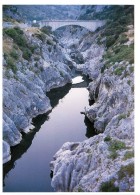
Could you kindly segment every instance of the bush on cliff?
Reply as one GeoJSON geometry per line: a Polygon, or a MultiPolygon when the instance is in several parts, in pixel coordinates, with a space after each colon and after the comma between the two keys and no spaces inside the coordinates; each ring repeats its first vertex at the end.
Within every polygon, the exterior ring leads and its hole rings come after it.
{"type": "Polygon", "coordinates": [[[25,39],[23,31],[18,27],[14,27],[16,28],[6,29],[4,32],[14,40],[16,44],[22,47],[26,47],[28,45],[26,39],[25,39]]]}
{"type": "Polygon", "coordinates": [[[128,46],[126,45],[121,45],[112,47],[110,51],[109,49],[104,56],[104,59],[107,60],[107,64],[110,64],[111,61],[112,63],[124,61],[129,61],[130,64],[134,63],[134,44],[132,44],[128,46]]]}
{"type": "Polygon", "coordinates": [[[41,28],[41,31],[46,34],[49,35],[52,33],[52,27],[48,26],[45,26],[41,28]]]}
{"type": "Polygon", "coordinates": [[[103,182],[100,187],[100,192],[119,192],[119,188],[115,186],[113,180],[110,181],[104,182],[103,182]]]}
{"type": "Polygon", "coordinates": [[[24,59],[28,60],[29,61],[32,55],[31,51],[27,48],[23,50],[23,55],[22,55],[24,59]]]}
{"type": "Polygon", "coordinates": [[[15,61],[12,59],[14,58],[12,58],[9,56],[8,56],[6,61],[7,63],[7,69],[10,69],[14,72],[12,73],[16,73],[17,72],[17,68],[15,64],[15,61]]]}
{"type": "Polygon", "coordinates": [[[44,33],[39,33],[41,34],[34,34],[35,36],[43,42],[45,41],[46,37],[44,33]]]}
{"type": "Polygon", "coordinates": [[[11,51],[10,56],[14,58],[16,60],[20,59],[19,58],[19,54],[16,52],[17,51],[13,49],[13,51],[11,51]]]}

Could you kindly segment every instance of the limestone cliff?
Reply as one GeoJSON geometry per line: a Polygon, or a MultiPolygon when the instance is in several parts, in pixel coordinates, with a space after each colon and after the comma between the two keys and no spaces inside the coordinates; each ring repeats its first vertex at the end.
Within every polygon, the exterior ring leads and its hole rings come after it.
{"type": "MultiPolygon", "coordinates": [[[[27,132],[34,127],[30,124],[32,123],[32,118],[38,115],[38,114],[50,111],[51,109],[50,101],[46,95],[46,92],[53,88],[62,86],[71,81],[70,68],[66,65],[67,59],[63,51],[65,49],[61,47],[56,39],[50,31],[48,34],[46,34],[37,28],[26,28],[21,30],[18,26],[13,28],[4,28],[3,45],[4,54],[3,57],[3,137],[4,143],[3,141],[4,162],[7,162],[10,158],[10,146],[13,146],[21,142],[22,136],[22,132],[29,133],[27,132]]],[[[48,32],[46,28],[46,32],[48,32]]]]}
{"type": "MultiPolygon", "coordinates": [[[[68,39],[69,45],[67,49],[72,56],[73,60],[78,60],[80,55],[83,62],[79,61],[79,65],[75,63],[75,67],[90,77],[92,81],[89,85],[89,99],[95,102],[93,105],[85,107],[85,114],[93,124],[94,127],[99,134],[91,138],[80,143],[65,143],[61,148],[54,156],[50,165],[53,172],[52,185],[56,191],[97,192],[101,191],[104,192],[125,192],[134,191],[134,52],[134,29],[132,19],[131,17],[125,24],[120,32],[114,32],[113,29],[115,21],[108,22],[104,27],[99,29],[94,33],[84,32],[83,37],[78,40],[73,35],[68,39]]],[[[60,37],[60,41],[66,46],[68,35],[68,29],[64,33],[66,37],[60,37]]],[[[119,30],[119,26],[121,22],[121,18],[115,26],[116,30],[119,30]]],[[[76,31],[79,38],[79,31],[76,31]]]]}
{"type": "Polygon", "coordinates": [[[98,134],[85,141],[76,143],[65,143],[61,148],[54,156],[50,165],[53,172],[52,185],[56,191],[85,192],[97,192],[101,191],[118,192],[125,192],[134,191],[134,91],[134,21],[133,17],[134,13],[133,6],[129,5],[113,6],[81,6],[81,14],[78,19],[95,19],[106,20],[105,26],[99,28],[94,32],[90,32],[82,27],[72,26],[65,27],[56,31],[54,36],[49,28],[37,29],[39,28],[26,28],[22,29],[15,27],[4,29],[3,44],[4,50],[3,63],[3,137],[4,163],[10,160],[10,147],[21,142],[23,132],[27,133],[32,128],[31,120],[40,113],[47,112],[51,109],[50,102],[45,93],[51,89],[57,87],[62,86],[71,81],[71,67],[74,67],[85,75],[89,76],[92,81],[88,86],[89,92],[89,99],[93,100],[94,104],[85,107],[84,113],[92,123],[98,134]]]}

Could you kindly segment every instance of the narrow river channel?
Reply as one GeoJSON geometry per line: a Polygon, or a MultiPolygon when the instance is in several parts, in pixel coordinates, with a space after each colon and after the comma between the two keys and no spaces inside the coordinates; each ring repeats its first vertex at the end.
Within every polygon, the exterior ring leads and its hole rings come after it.
{"type": "Polygon", "coordinates": [[[85,80],[83,82],[82,77],[79,77],[77,81],[73,79],[73,85],[69,84],[64,87],[52,90],[47,94],[51,100],[51,104],[53,108],[51,113],[47,114],[40,115],[33,120],[35,127],[29,134],[23,136],[22,143],[12,149],[12,160],[5,165],[4,166],[4,184],[3,191],[6,192],[52,192],[54,191],[51,185],[50,168],[49,164],[52,159],[53,155],[57,152],[64,143],[70,141],[75,142],[84,140],[91,136],[90,132],[93,133],[93,129],[91,125],[80,112],[83,111],[85,106],[89,104],[88,99],[88,91],[86,88],[88,85],[89,81],[85,80]]]}

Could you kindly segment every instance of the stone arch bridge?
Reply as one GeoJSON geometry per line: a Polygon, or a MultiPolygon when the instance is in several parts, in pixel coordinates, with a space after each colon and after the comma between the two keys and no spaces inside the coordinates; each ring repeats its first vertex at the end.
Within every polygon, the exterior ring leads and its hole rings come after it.
{"type": "Polygon", "coordinates": [[[89,30],[90,31],[94,31],[99,27],[103,26],[105,23],[105,21],[97,20],[43,20],[38,22],[40,26],[41,27],[46,26],[50,26],[52,27],[52,31],[54,31],[61,27],[71,25],[77,25],[85,28],[89,30]]]}

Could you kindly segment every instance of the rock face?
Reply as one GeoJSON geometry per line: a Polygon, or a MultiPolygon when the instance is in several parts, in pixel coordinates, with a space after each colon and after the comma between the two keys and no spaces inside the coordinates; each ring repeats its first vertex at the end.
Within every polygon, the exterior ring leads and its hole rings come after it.
{"type": "MultiPolygon", "coordinates": [[[[16,61],[11,65],[8,64],[8,60],[12,58],[7,53],[8,58],[4,58],[4,67],[3,90],[3,138],[4,142],[3,149],[4,154],[3,157],[3,161],[4,163],[10,160],[10,146],[13,146],[21,142],[22,136],[22,132],[29,133],[30,129],[34,128],[32,124],[32,118],[36,116],[41,113],[49,112],[51,110],[50,99],[46,96],[46,92],[53,88],[59,87],[71,82],[71,70],[65,62],[67,59],[63,52],[64,48],[62,48],[52,34],[48,36],[44,34],[44,42],[35,36],[31,29],[25,29],[24,35],[26,39],[28,44],[35,48],[30,60],[24,60],[21,48],[18,48],[18,54],[20,57],[20,59],[16,61]]],[[[9,40],[9,45],[12,45],[14,43],[10,37],[5,36],[3,40],[9,40]]],[[[7,44],[5,47],[8,48],[7,44]]]]}
{"type": "MultiPolygon", "coordinates": [[[[11,55],[13,60],[17,56],[9,52],[10,48],[14,44],[10,37],[5,36],[5,41],[11,44],[10,46],[4,45],[6,53],[3,60],[4,67],[3,98],[4,107],[3,122],[4,131],[3,136],[3,151],[4,163],[10,160],[10,146],[14,146],[20,142],[22,138],[21,132],[28,132],[31,127],[31,119],[40,113],[47,112],[51,109],[50,102],[45,93],[51,89],[57,87],[62,86],[71,81],[71,72],[70,67],[74,67],[85,75],[89,76],[92,81],[88,86],[89,92],[89,99],[94,100],[94,104],[90,106],[86,106],[84,113],[93,124],[98,134],[91,138],[82,142],[73,143],[66,142],[54,156],[50,164],[51,168],[53,172],[52,185],[55,191],[64,192],[107,192],[127,192],[134,191],[134,111],[134,82],[133,78],[134,66],[133,62],[134,58],[133,49],[134,35],[133,24],[133,6],[87,6],[83,7],[81,19],[92,19],[92,17],[105,19],[109,17],[105,27],[96,30],[96,32],[92,33],[80,27],[74,26],[70,26],[57,30],[56,35],[59,39],[59,44],[57,39],[52,35],[44,35],[36,29],[25,29],[25,34],[28,44],[20,42],[21,46],[17,49],[21,60],[15,62],[16,68],[10,60],[12,58],[6,55],[11,55]],[[25,45],[34,50],[29,61],[30,52],[22,50],[25,45]],[[118,13],[123,17],[118,18],[118,13]]],[[[22,33],[18,30],[20,37],[22,33]]],[[[7,31],[8,35],[13,35],[7,31]]]]}
{"type": "MultiPolygon", "coordinates": [[[[134,85],[133,74],[134,64],[124,61],[112,63],[106,68],[104,68],[106,61],[102,60],[101,62],[102,57],[105,52],[104,47],[96,44],[96,34],[93,35],[85,33],[84,38],[79,45],[74,45],[82,55],[86,63],[84,64],[74,64],[77,69],[81,71],[92,79],[92,81],[89,85],[89,96],[90,100],[95,100],[94,104],[85,108],[85,114],[93,124],[99,134],[91,138],[80,143],[65,143],[61,148],[54,156],[50,164],[51,168],[53,172],[52,185],[55,191],[84,192],[115,191],[118,192],[134,191],[134,123],[133,125],[134,117],[134,94],[133,96],[134,85]],[[90,40],[88,45],[88,40],[90,40]]],[[[61,40],[66,41],[63,36],[61,40]]]]}
{"type": "Polygon", "coordinates": [[[11,158],[10,153],[10,147],[8,143],[4,141],[3,142],[3,163],[4,163],[8,162],[11,158]]]}
{"type": "MultiPolygon", "coordinates": [[[[88,192],[95,192],[102,191],[102,186],[106,184],[107,182],[114,183],[113,188],[119,191],[134,191],[134,181],[133,172],[134,174],[133,165],[133,159],[132,155],[130,159],[126,159],[126,154],[131,154],[134,152],[130,149],[126,149],[127,147],[131,148],[133,144],[132,139],[128,139],[127,141],[123,142],[113,136],[110,141],[105,141],[106,135],[100,134],[81,143],[65,143],[59,151],[55,154],[54,159],[51,163],[51,167],[54,173],[52,181],[52,186],[56,191],[60,191],[67,192],[65,191],[88,192]],[[114,154],[111,150],[111,147],[120,145],[125,142],[125,147],[121,149],[117,150],[116,158],[114,159],[114,154]]],[[[111,190],[111,183],[109,187],[108,185],[108,190],[111,190]]]]}
{"type": "Polygon", "coordinates": [[[97,102],[93,106],[86,108],[85,113],[90,120],[94,122],[94,126],[98,131],[104,133],[95,136],[81,143],[68,143],[64,144],[60,150],[55,154],[54,159],[51,163],[51,167],[53,171],[54,175],[52,181],[52,185],[56,191],[78,191],[93,192],[102,191],[106,185],[109,191],[113,189],[119,191],[134,191],[134,142],[134,126],[133,122],[134,118],[133,107],[133,96],[131,92],[131,87],[127,83],[129,78],[133,82],[132,75],[128,78],[120,79],[118,78],[115,79],[116,85],[109,87],[110,79],[106,80],[107,73],[105,73],[101,80],[97,102]]]}

